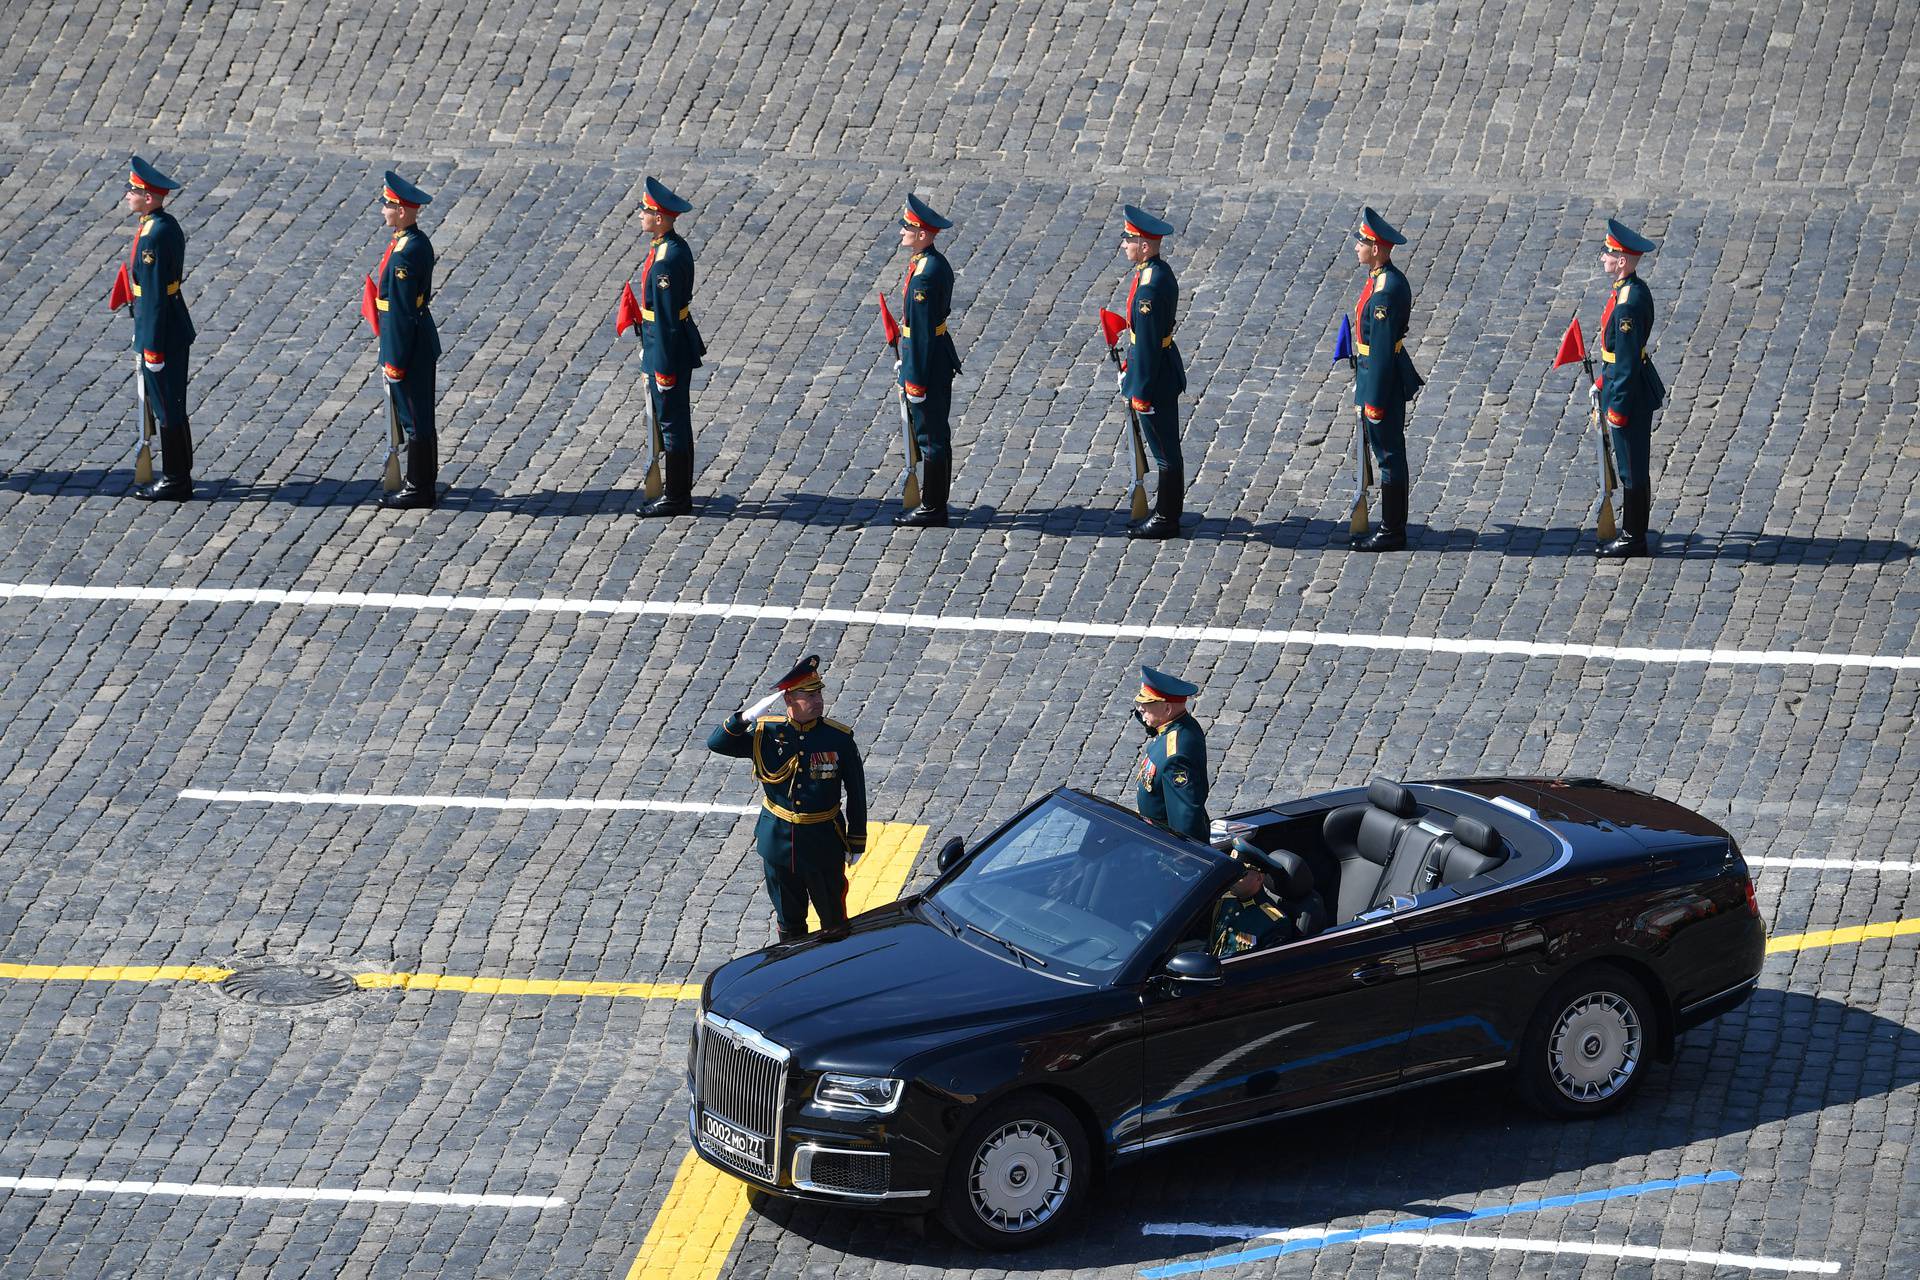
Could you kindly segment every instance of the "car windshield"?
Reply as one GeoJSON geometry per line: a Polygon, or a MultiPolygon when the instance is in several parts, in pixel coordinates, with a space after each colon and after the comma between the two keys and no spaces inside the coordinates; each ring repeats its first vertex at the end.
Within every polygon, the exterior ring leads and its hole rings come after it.
{"type": "Polygon", "coordinates": [[[1142,828],[1082,810],[1056,798],[1046,802],[974,855],[957,875],[928,898],[942,922],[982,948],[1004,954],[1010,962],[1058,976],[1093,981],[1117,972],[1214,866],[1205,855],[1167,847],[1142,828]]]}

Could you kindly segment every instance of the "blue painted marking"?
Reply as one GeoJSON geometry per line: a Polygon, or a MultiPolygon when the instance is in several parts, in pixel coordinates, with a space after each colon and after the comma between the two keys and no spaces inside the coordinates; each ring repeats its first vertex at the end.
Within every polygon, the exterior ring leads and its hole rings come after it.
{"type": "Polygon", "coordinates": [[[1206,1259],[1146,1270],[1141,1274],[1148,1280],[1156,1280],[1277,1257],[1390,1233],[1425,1230],[1445,1224],[1482,1220],[1710,1184],[1740,1181],[1740,1175],[1731,1171],[1713,1171],[1703,1175],[1687,1175],[1604,1190],[1558,1196],[1495,1207],[1404,1220],[1378,1226],[1332,1232],[1317,1238],[1295,1240],[1206,1259]]]}

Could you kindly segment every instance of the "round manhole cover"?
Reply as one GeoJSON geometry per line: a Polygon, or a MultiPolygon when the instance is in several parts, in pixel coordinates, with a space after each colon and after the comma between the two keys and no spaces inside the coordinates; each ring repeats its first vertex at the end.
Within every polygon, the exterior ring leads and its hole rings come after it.
{"type": "Polygon", "coordinates": [[[354,993],[358,989],[353,975],[323,965],[311,964],[259,964],[238,968],[218,984],[217,989],[226,996],[241,1003],[265,1007],[286,1008],[322,1003],[354,993]]]}

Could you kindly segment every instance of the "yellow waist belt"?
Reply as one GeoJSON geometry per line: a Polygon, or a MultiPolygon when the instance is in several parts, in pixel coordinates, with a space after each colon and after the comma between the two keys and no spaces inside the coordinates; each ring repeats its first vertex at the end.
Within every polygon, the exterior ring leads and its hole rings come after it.
{"type": "MultiPolygon", "coordinates": [[[[376,300],[376,306],[378,310],[384,312],[390,310],[390,303],[388,299],[380,298],[376,300]]],[[[426,300],[425,295],[416,295],[415,306],[418,307],[425,305],[426,300]]]]}
{"type": "MultiPolygon", "coordinates": [[[[1604,363],[1611,364],[1617,363],[1617,359],[1615,353],[1602,347],[1602,359],[1604,363]]],[[[1641,353],[1641,360],[1644,364],[1649,361],[1649,355],[1643,350],[1641,353]]]]}
{"type": "MultiPolygon", "coordinates": [[[[1369,345],[1364,343],[1356,342],[1354,347],[1358,355],[1371,355],[1371,349],[1369,345]]],[[[1400,353],[1404,349],[1404,344],[1403,340],[1398,340],[1394,343],[1393,350],[1400,353]]]]}
{"type": "MultiPolygon", "coordinates": [[[[935,326],[933,332],[935,336],[945,335],[948,331],[946,323],[943,322],[935,326]]],[[[901,332],[903,336],[912,336],[912,330],[910,326],[902,326],[901,327],[901,332]]]]}
{"type": "Polygon", "coordinates": [[[803,812],[790,809],[763,795],[762,802],[765,809],[776,816],[796,825],[809,825],[832,821],[840,816],[840,810],[836,808],[817,812],[803,812]]]}
{"type": "MultiPolygon", "coordinates": [[[[181,289],[181,281],[174,281],[166,285],[165,290],[166,294],[170,296],[179,294],[181,289]]],[[[135,297],[143,296],[143,288],[138,284],[133,284],[132,289],[135,297]]]]}
{"type": "MultiPolygon", "coordinates": [[[[643,321],[651,323],[656,321],[656,313],[651,310],[644,309],[640,313],[643,321]]],[[[677,314],[678,318],[684,320],[688,318],[690,313],[690,308],[683,307],[678,310],[677,314]]]]}
{"type": "MultiPolygon", "coordinates": [[[[1163,349],[1170,348],[1173,344],[1174,338],[1171,334],[1162,338],[1159,345],[1163,349]]],[[[1130,345],[1137,341],[1133,332],[1130,328],[1128,331],[1128,340],[1130,345]]]]}

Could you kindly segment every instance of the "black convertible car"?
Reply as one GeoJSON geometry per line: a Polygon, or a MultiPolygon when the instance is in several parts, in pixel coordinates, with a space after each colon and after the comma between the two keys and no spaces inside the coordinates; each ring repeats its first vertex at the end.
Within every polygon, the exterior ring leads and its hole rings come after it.
{"type": "Polygon", "coordinates": [[[1479,779],[1403,785],[1386,781],[1289,802],[1216,822],[1214,846],[1187,840],[1096,797],[1065,788],[1029,806],[970,852],[955,838],[938,851],[939,877],[923,892],[856,918],[849,938],[807,938],[729,961],[706,980],[690,1062],[692,1142],[704,1159],[777,1196],[939,1215],[960,1238],[988,1248],[1020,1247],[1051,1235],[1076,1209],[1100,1164],[1181,1140],[1472,1073],[1506,1070],[1533,1104],[1556,1116],[1591,1116],[1621,1103],[1681,1033],[1741,1003],[1755,987],[1766,942],[1748,870],[1728,832],[1671,802],[1594,780],[1479,779]],[[1214,909],[1253,863],[1265,869],[1267,901],[1291,940],[1220,958],[1214,939],[1214,909]]]}

